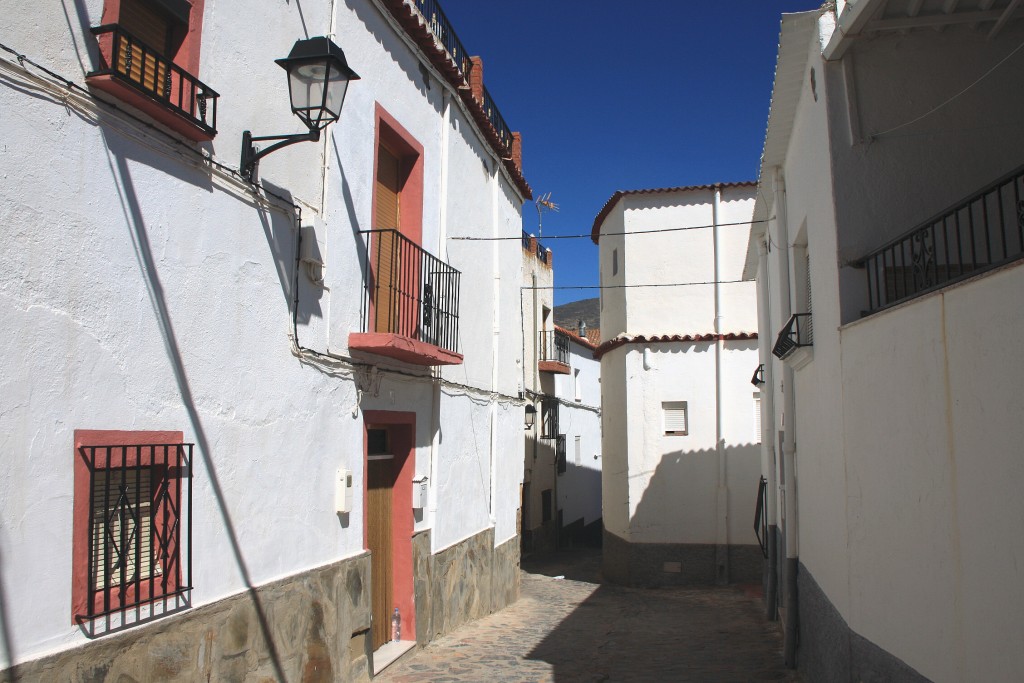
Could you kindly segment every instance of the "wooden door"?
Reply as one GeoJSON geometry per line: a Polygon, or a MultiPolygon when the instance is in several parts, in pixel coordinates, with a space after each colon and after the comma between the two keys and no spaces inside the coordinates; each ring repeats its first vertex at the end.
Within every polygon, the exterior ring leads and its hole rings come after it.
{"type": "Polygon", "coordinates": [[[392,497],[395,477],[393,456],[369,455],[367,478],[367,545],[371,555],[372,647],[376,650],[391,639],[391,618],[393,610],[392,497]]]}
{"type": "MultiPolygon", "coordinates": [[[[398,306],[399,240],[394,232],[377,232],[373,258],[375,263],[374,318],[374,332],[397,332],[398,306]]],[[[400,225],[400,159],[381,145],[378,152],[378,160],[376,184],[376,212],[375,229],[399,231],[400,225]]]]}

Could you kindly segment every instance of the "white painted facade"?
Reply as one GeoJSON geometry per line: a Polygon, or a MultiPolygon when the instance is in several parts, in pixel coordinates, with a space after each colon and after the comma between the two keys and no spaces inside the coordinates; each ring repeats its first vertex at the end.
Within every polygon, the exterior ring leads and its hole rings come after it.
{"type": "MultiPolygon", "coordinates": [[[[599,244],[602,293],[601,326],[603,342],[597,351],[601,361],[604,465],[603,504],[606,533],[630,544],[678,549],[679,560],[689,547],[708,545],[722,548],[714,566],[683,568],[683,574],[694,580],[725,580],[729,577],[724,548],[756,545],[751,525],[759,470],[754,392],[749,379],[757,364],[755,283],[741,279],[754,199],[753,183],[708,186],[622,192],[612,198],[595,221],[593,235],[599,244]],[[685,410],[686,430],[673,429],[665,420],[685,410]]],[[[631,572],[624,581],[674,581],[681,569],[658,564],[641,580],[631,572]]],[[[606,573],[613,550],[605,543],[606,573]]]]}
{"type": "Polygon", "coordinates": [[[554,375],[554,394],[560,401],[559,427],[566,439],[566,469],[558,478],[558,506],[562,513],[563,528],[577,525],[577,533],[587,528],[598,529],[601,519],[601,473],[602,469],[600,361],[594,358],[595,347],[576,334],[569,333],[569,359],[570,373],[554,375]]]}
{"type": "Polygon", "coordinates": [[[1019,54],[1024,28],[1004,3],[996,3],[983,21],[967,21],[969,7],[947,10],[872,0],[840,4],[841,13],[785,15],[755,217],[746,272],[757,273],[761,311],[761,360],[767,365],[763,453],[770,494],[769,518],[780,529],[779,605],[799,610],[800,633],[787,628],[787,657],[818,680],[855,680],[886,670],[887,680],[1015,681],[1024,665],[1020,649],[1006,646],[1024,639],[1021,557],[1024,549],[1014,522],[1024,516],[1019,490],[1024,483],[1017,447],[1024,436],[1013,342],[1024,334],[1024,320],[1013,302],[1024,283],[1020,260],[872,314],[866,271],[853,263],[1020,168],[1024,144],[1018,121],[1024,65],[1019,54]],[[770,350],[791,313],[805,313],[811,300],[814,341],[797,363],[776,360],[770,350]],[[868,641],[835,658],[834,633],[868,641]],[[799,590],[789,595],[782,556],[799,566],[799,590]],[[840,621],[831,623],[809,591],[820,591],[840,621]]]}
{"type": "MultiPolygon", "coordinates": [[[[496,547],[516,537],[522,467],[520,256],[514,241],[456,242],[452,236],[507,236],[519,230],[524,191],[488,143],[457,93],[378,1],[292,3],[222,1],[206,2],[199,78],[220,93],[216,138],[210,143],[183,142],[99,102],[5,53],[0,54],[5,150],[0,157],[0,223],[4,238],[0,273],[0,444],[7,466],[0,480],[0,584],[7,652],[0,669],[86,643],[71,614],[74,430],[180,430],[195,447],[192,520],[193,608],[207,605],[251,588],[364,553],[364,410],[400,411],[415,414],[415,478],[429,482],[429,503],[414,516],[415,532],[430,530],[435,553],[491,528],[496,547]],[[349,351],[349,334],[361,330],[365,246],[359,231],[372,228],[376,108],[379,104],[423,146],[422,247],[461,271],[460,364],[436,370],[349,351]],[[316,143],[297,144],[261,160],[259,193],[234,175],[243,129],[261,135],[299,131],[302,125],[289,113],[286,79],[273,59],[285,56],[298,37],[332,34],[362,79],[351,84],[340,120],[316,143]],[[322,286],[296,266],[298,226],[314,226],[324,266],[322,286]],[[350,514],[336,515],[334,483],[339,467],[350,470],[356,483],[350,514]]],[[[80,87],[97,54],[89,28],[100,24],[104,0],[29,4],[9,14],[1,42],[80,87]]]]}

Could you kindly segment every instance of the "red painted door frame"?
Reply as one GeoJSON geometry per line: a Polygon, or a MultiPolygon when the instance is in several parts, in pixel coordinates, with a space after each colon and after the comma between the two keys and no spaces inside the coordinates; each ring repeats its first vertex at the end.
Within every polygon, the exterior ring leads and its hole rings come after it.
{"type": "MultiPolygon", "coordinates": [[[[412,505],[412,481],[415,471],[415,444],[416,416],[414,412],[368,410],[363,412],[364,438],[363,455],[364,461],[363,492],[367,490],[367,471],[368,431],[370,427],[388,429],[396,477],[392,497],[392,593],[394,605],[400,609],[402,640],[415,640],[415,609],[412,546],[414,523],[412,505]]],[[[367,508],[364,496],[363,514],[363,545],[367,548],[367,508]]]]}

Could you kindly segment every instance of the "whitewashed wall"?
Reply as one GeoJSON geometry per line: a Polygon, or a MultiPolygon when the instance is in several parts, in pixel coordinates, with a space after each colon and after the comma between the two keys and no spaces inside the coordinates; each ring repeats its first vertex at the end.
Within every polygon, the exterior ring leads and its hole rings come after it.
{"type": "MultiPolygon", "coordinates": [[[[8,86],[0,87],[0,109],[20,114],[5,118],[8,147],[0,159],[0,218],[6,246],[0,258],[0,321],[5,330],[0,361],[0,446],[11,464],[0,483],[0,548],[5,615],[16,662],[85,642],[71,618],[72,443],[74,429],[182,430],[195,449],[193,606],[244,591],[243,568],[257,585],[363,552],[362,491],[357,491],[351,515],[334,513],[333,481],[338,467],[349,467],[362,482],[363,423],[360,409],[414,411],[416,475],[431,476],[433,510],[417,522],[417,529],[432,528],[435,550],[494,526],[496,543],[514,536],[521,468],[521,409],[510,402],[519,383],[519,257],[513,240],[473,250],[451,248],[445,235],[517,233],[522,202],[453,100],[447,122],[442,84],[422,81],[418,58],[369,0],[337,4],[333,22],[327,4],[245,3],[223,0],[206,4],[199,78],[221,93],[216,140],[202,147],[216,160],[234,167],[245,128],[257,135],[297,132],[302,126],[289,112],[284,73],[272,60],[286,55],[296,38],[332,32],[363,79],[351,84],[342,117],[319,144],[297,144],[262,160],[260,171],[266,186],[300,205],[304,224],[323,224],[327,289],[317,288],[300,273],[298,340],[304,347],[345,356],[348,333],[360,330],[362,239],[357,231],[371,229],[374,108],[378,101],[424,145],[423,246],[463,271],[461,336],[466,363],[441,373],[451,383],[440,392],[440,436],[432,464],[434,385],[424,371],[392,364],[423,378],[388,376],[359,400],[349,367],[298,362],[291,347],[296,231],[291,212],[274,199],[256,202],[246,186],[183,153],[147,129],[82,99],[65,107],[58,97],[33,97],[8,86]],[[233,534],[242,556],[231,553],[233,534]],[[446,158],[448,185],[440,182],[446,158]]],[[[87,27],[100,24],[102,1],[27,6],[14,14],[5,43],[80,84],[95,50],[87,27]]]]}
{"type": "Polygon", "coordinates": [[[559,508],[563,510],[563,521],[566,525],[582,518],[584,524],[589,524],[601,518],[601,409],[600,362],[594,359],[592,349],[570,340],[569,375],[555,375],[555,395],[561,399],[559,422],[560,431],[566,435],[566,472],[560,475],[558,488],[559,508]],[[580,439],[579,460],[576,459],[576,437],[580,439]]]}

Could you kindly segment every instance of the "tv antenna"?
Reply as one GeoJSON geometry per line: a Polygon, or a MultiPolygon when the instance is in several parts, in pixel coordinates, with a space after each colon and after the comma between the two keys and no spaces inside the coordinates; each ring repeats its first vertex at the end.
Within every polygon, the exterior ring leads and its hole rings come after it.
{"type": "Polygon", "coordinates": [[[538,238],[542,238],[542,211],[545,209],[556,212],[560,211],[558,205],[551,201],[551,192],[547,192],[536,200],[536,204],[538,215],[538,238]]]}

